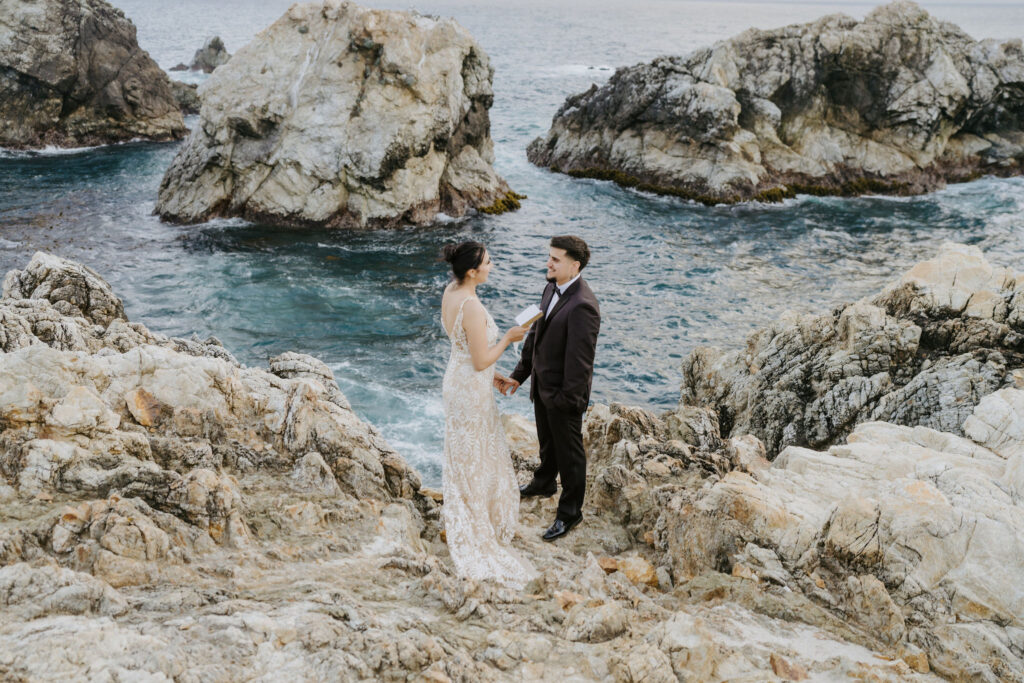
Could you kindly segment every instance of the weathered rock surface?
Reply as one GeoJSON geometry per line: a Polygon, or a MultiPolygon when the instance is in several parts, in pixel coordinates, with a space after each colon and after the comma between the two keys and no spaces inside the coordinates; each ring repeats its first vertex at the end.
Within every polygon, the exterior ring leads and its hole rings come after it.
{"type": "Polygon", "coordinates": [[[759,199],[777,200],[801,192],[818,194],[919,193],[982,174],[1016,175],[1024,171],[1024,54],[1020,40],[977,42],[954,25],[934,19],[914,3],[900,0],[872,11],[862,22],[838,13],[810,23],[766,31],[753,29],[685,57],[661,57],[650,63],[619,69],[607,84],[570,97],[555,116],[548,134],[530,144],[527,155],[533,163],[577,176],[611,179],[628,186],[715,203],[759,199]]]}
{"type": "Polygon", "coordinates": [[[167,76],[137,43],[135,27],[122,12],[102,0],[6,0],[0,8],[0,118],[0,146],[15,148],[35,148],[51,145],[71,147],[111,143],[135,139],[170,140],[182,138],[186,131],[167,76]]]}
{"type": "MultiPolygon", "coordinates": [[[[1000,649],[961,623],[937,626],[932,614],[968,614],[976,602],[1007,620],[1017,598],[979,596],[986,577],[949,578],[947,586],[975,593],[933,593],[919,622],[883,574],[865,567],[823,575],[839,601],[831,604],[804,592],[788,559],[750,530],[736,553],[714,552],[712,543],[679,549],[699,504],[737,476],[756,481],[770,467],[760,443],[751,435],[722,439],[712,410],[696,409],[661,417],[627,406],[594,406],[585,424],[591,479],[584,523],[555,545],[539,540],[554,514],[555,499],[524,501],[515,545],[537,565],[541,576],[522,592],[453,576],[439,525],[439,508],[398,454],[352,414],[325,364],[302,354],[283,354],[271,361],[271,372],[239,366],[218,343],[167,339],[125,319],[121,302],[97,274],[76,264],[39,253],[25,270],[9,273],[0,311],[0,677],[6,680],[247,680],[273,677],[300,680],[775,680],[801,672],[822,680],[927,681],[926,668],[988,666],[984,657],[1013,653],[1014,627],[971,622],[982,633],[1008,634],[1011,644],[1000,649]]],[[[1014,391],[964,426],[995,454],[1013,453],[1024,429],[1014,426],[1024,407],[1014,391]]],[[[537,462],[535,431],[522,418],[505,419],[522,469],[537,462]]],[[[713,541],[735,522],[728,509],[700,522],[713,541]]],[[[1006,511],[994,531],[1008,533],[1016,519],[1006,511]]],[[[1005,462],[997,454],[985,460],[984,478],[1005,462]]],[[[1019,570],[1011,555],[998,551],[1007,574],[1019,570]]]]}
{"type": "Polygon", "coordinates": [[[236,216],[283,225],[314,225],[341,228],[383,227],[432,221],[439,212],[460,216],[472,208],[492,212],[519,206],[517,197],[494,171],[488,111],[492,103],[492,70],[488,57],[465,30],[451,19],[433,19],[413,13],[365,9],[350,3],[328,0],[321,3],[298,4],[215,71],[201,89],[201,122],[174,159],[161,184],[156,212],[169,221],[196,222],[219,216],[236,216]]]}
{"type": "MultiPolygon", "coordinates": [[[[651,563],[664,573],[675,596],[690,603],[736,605],[765,616],[813,626],[842,641],[888,653],[910,670],[935,672],[951,680],[1024,680],[1024,588],[1018,579],[1024,561],[1024,391],[1006,387],[984,397],[961,425],[966,437],[924,427],[875,422],[860,424],[848,437],[848,443],[822,452],[790,446],[770,465],[750,452],[752,436],[730,439],[731,445],[716,454],[683,449],[665,420],[639,410],[617,406],[593,408],[585,425],[592,477],[587,506],[592,513],[621,519],[633,540],[644,540],[651,563]],[[717,460],[723,465],[713,474],[707,466],[717,460]]],[[[814,671],[805,654],[796,659],[776,648],[769,662],[774,670],[792,665],[814,671]]],[[[624,559],[599,562],[605,571],[623,569],[624,559]]]]}
{"type": "Polygon", "coordinates": [[[208,39],[204,45],[196,51],[189,66],[191,70],[202,71],[206,73],[211,73],[218,67],[228,62],[231,56],[227,51],[223,42],[219,36],[215,36],[208,39]]]}
{"type": "Polygon", "coordinates": [[[978,248],[946,243],[934,259],[919,264],[880,294],[821,315],[788,316],[748,337],[745,348],[728,353],[712,348],[698,348],[683,363],[682,411],[699,405],[713,412],[724,435],[753,434],[763,441],[771,458],[788,445],[822,448],[840,442],[860,423],[874,419],[909,426],[922,426],[961,435],[964,421],[983,397],[1005,386],[1024,387],[1024,275],[990,265],[978,248]]]}

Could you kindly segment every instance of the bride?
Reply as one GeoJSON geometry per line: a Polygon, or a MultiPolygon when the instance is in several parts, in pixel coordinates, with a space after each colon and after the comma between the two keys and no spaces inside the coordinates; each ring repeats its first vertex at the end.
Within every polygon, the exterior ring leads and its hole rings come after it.
{"type": "Polygon", "coordinates": [[[493,265],[484,244],[470,241],[444,247],[444,259],[451,265],[453,280],[445,289],[442,301],[442,324],[451,341],[451,353],[443,383],[445,426],[442,515],[449,551],[458,575],[478,580],[489,579],[520,588],[536,575],[536,570],[510,546],[516,528],[519,504],[519,492],[509,450],[495,402],[492,386],[495,381],[494,365],[509,344],[524,338],[528,328],[513,326],[499,340],[497,325],[476,296],[476,287],[486,281],[493,265]]]}

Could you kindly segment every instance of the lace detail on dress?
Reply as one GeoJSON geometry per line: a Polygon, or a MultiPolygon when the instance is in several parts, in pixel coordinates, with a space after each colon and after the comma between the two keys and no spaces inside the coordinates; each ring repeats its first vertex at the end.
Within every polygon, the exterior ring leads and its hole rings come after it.
{"type": "MultiPolygon", "coordinates": [[[[443,382],[443,400],[445,415],[444,465],[442,478],[444,502],[442,513],[449,551],[458,575],[480,580],[489,579],[520,588],[537,575],[532,565],[510,546],[516,528],[519,506],[519,493],[510,453],[493,394],[493,366],[480,371],[474,370],[462,321],[464,305],[469,296],[460,306],[450,332],[446,331],[451,341],[451,353],[443,382]]],[[[498,340],[498,328],[487,312],[487,337],[490,346],[498,340]]]]}

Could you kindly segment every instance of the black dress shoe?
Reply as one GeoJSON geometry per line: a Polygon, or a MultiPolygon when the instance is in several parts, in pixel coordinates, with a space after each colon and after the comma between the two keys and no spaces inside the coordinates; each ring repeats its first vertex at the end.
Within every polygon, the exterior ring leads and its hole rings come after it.
{"type": "Polygon", "coordinates": [[[525,498],[534,496],[549,497],[556,493],[557,487],[553,486],[548,490],[543,490],[537,487],[532,482],[519,488],[520,496],[525,498]]]}
{"type": "Polygon", "coordinates": [[[566,521],[557,518],[554,523],[546,530],[542,537],[544,541],[552,541],[560,537],[565,535],[582,520],[582,514],[572,520],[566,521]]]}

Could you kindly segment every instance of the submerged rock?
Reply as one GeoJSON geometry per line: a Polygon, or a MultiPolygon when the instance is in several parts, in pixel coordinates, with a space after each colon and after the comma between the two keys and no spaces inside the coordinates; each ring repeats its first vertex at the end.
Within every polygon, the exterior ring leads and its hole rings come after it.
{"type": "Polygon", "coordinates": [[[753,434],[763,441],[771,458],[790,445],[820,448],[841,442],[860,422],[878,420],[909,426],[924,426],[962,436],[962,425],[983,397],[1005,386],[1024,387],[1024,275],[990,265],[978,248],[946,242],[933,260],[920,263],[882,293],[822,315],[791,315],[749,336],[745,348],[727,353],[708,347],[698,348],[684,360],[680,411],[686,412],[696,404],[714,412],[725,436],[753,434]]]}
{"type": "Polygon", "coordinates": [[[182,138],[186,131],[167,76],[137,43],[135,27],[120,10],[101,0],[6,0],[0,7],[0,138],[0,147],[35,148],[51,145],[71,147],[103,144],[137,139],[170,140],[182,138]]]}
{"type": "Polygon", "coordinates": [[[200,70],[206,73],[211,73],[218,67],[228,62],[231,56],[227,51],[222,40],[219,36],[214,36],[206,41],[202,47],[196,51],[189,67],[192,70],[200,70]]]}
{"type": "Polygon", "coordinates": [[[685,57],[661,57],[648,64],[620,68],[606,85],[569,97],[555,116],[548,134],[530,143],[527,156],[535,164],[577,176],[614,180],[626,186],[714,203],[756,199],[777,201],[795,193],[854,195],[868,193],[915,194],[984,174],[1015,175],[1024,172],[1024,54],[1020,39],[1008,42],[976,41],[954,25],[934,19],[912,2],[900,0],[872,11],[862,22],[838,13],[807,24],[766,31],[753,29],[685,57]]]}
{"type": "Polygon", "coordinates": [[[161,182],[156,212],[167,221],[196,222],[219,216],[237,216],[282,225],[315,225],[339,228],[383,227],[432,221],[439,212],[460,216],[470,209],[493,212],[518,207],[518,198],[494,171],[488,111],[493,101],[490,59],[466,31],[451,19],[439,20],[412,13],[365,9],[350,3],[327,0],[321,4],[297,4],[215,72],[202,88],[203,106],[199,125],[175,158],[161,182]]]}

